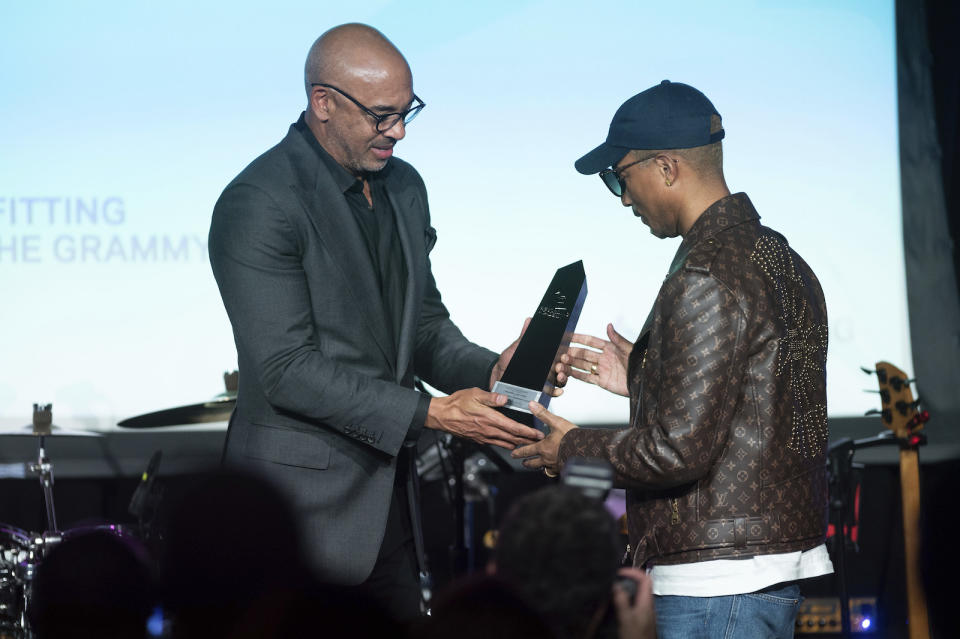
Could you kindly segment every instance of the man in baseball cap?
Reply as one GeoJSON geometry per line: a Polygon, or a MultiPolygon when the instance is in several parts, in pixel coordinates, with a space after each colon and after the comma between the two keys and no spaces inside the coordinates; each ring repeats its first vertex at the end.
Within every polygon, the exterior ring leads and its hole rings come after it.
{"type": "Polygon", "coordinates": [[[614,466],[619,484],[627,488],[627,517],[632,565],[652,571],[659,637],[792,637],[799,595],[798,581],[833,572],[826,548],[826,380],[827,324],[825,299],[815,274],[780,234],[762,225],[746,193],[731,194],[723,176],[721,139],[725,136],[719,112],[700,90],[666,80],[628,99],[615,113],[605,141],[574,164],[581,174],[598,173],[608,189],[659,237],[684,237],[638,339],[633,343],[607,325],[607,339],[578,334],[556,370],[559,385],[571,376],[631,399],[629,426],[621,430],[582,429],[532,402],[529,409],[552,430],[543,441],[513,451],[529,467],[556,474],[573,457],[602,458],[614,466]]]}
{"type": "Polygon", "coordinates": [[[627,100],[617,111],[611,123],[606,141],[576,161],[575,167],[582,174],[596,173],[613,165],[631,150],[680,149],[699,147],[718,142],[724,138],[724,131],[719,125],[720,115],[710,101],[698,90],[688,85],[665,80],[627,100]],[[714,131],[710,125],[714,115],[718,123],[714,131]]]}

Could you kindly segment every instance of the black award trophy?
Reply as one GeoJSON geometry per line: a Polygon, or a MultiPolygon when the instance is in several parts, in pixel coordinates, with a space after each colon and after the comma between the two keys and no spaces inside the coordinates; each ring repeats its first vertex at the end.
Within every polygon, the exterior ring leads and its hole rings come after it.
{"type": "Polygon", "coordinates": [[[549,378],[551,369],[563,348],[569,345],[570,335],[575,329],[587,292],[586,280],[582,260],[558,269],[531,320],[506,370],[492,390],[508,397],[508,403],[499,410],[512,419],[526,425],[542,429],[542,425],[528,410],[528,401],[537,401],[547,408],[551,397],[546,391],[549,387],[549,378]]]}

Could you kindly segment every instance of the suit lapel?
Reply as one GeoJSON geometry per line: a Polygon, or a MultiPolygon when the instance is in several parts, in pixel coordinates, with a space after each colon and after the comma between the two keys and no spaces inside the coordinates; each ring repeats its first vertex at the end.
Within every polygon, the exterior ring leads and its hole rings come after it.
{"type": "Polygon", "coordinates": [[[301,171],[300,180],[291,187],[300,200],[316,228],[319,239],[333,259],[336,269],[356,303],[362,322],[372,334],[386,361],[393,367],[394,359],[378,283],[371,261],[366,258],[368,251],[358,225],[344,197],[326,168],[297,130],[291,128],[288,139],[295,149],[295,156],[301,160],[298,164],[301,171]]]}
{"type": "Polygon", "coordinates": [[[402,309],[398,309],[401,314],[400,333],[397,337],[397,373],[399,383],[411,360],[416,327],[415,302],[422,294],[420,288],[425,267],[425,254],[422,248],[423,239],[417,236],[418,231],[422,237],[423,231],[415,223],[422,217],[413,213],[418,205],[416,190],[411,185],[399,184],[391,175],[387,179],[387,192],[395,218],[395,222],[407,269],[407,278],[402,309]]]}

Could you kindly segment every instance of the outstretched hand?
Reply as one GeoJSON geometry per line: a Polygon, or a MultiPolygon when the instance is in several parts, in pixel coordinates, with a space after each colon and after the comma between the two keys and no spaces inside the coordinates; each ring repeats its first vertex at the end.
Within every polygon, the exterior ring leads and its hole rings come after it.
{"type": "Polygon", "coordinates": [[[581,344],[590,348],[570,347],[561,357],[560,362],[555,365],[555,372],[558,385],[565,385],[570,377],[595,385],[622,396],[628,396],[627,379],[627,368],[628,360],[634,344],[615,330],[612,324],[607,324],[608,340],[584,334],[572,334],[571,343],[581,344]]]}
{"type": "Polygon", "coordinates": [[[534,416],[549,427],[550,433],[541,441],[523,446],[514,450],[511,454],[513,458],[522,459],[525,467],[533,469],[543,469],[547,474],[554,475],[559,472],[558,454],[560,442],[565,434],[578,426],[567,420],[553,414],[537,402],[530,401],[529,408],[534,416]]]}
{"type": "Polygon", "coordinates": [[[495,409],[507,404],[507,397],[501,394],[487,392],[477,388],[458,391],[446,397],[437,397],[431,398],[426,420],[425,426],[432,429],[441,430],[483,444],[489,444],[512,450],[516,447],[539,441],[543,438],[543,433],[512,420],[495,409]]]}

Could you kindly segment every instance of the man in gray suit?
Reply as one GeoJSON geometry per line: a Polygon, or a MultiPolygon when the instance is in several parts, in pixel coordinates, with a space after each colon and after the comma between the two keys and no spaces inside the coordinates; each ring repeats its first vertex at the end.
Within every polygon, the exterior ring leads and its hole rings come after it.
{"type": "Polygon", "coordinates": [[[357,586],[401,616],[416,614],[419,602],[412,450],[423,426],[510,449],[542,438],[539,432],[512,421],[495,410],[507,398],[486,391],[501,375],[517,343],[499,355],[469,342],[450,319],[435,284],[428,255],[437,237],[430,223],[425,186],[415,169],[393,156],[393,148],[423,104],[413,92],[411,71],[401,53],[378,30],[350,23],[327,31],[312,45],[304,68],[308,107],[281,142],[256,159],[227,186],[214,208],[209,240],[210,261],[235,335],[240,371],[237,406],[230,423],[224,455],[226,463],[252,469],[268,477],[290,495],[302,523],[313,565],[327,582],[357,586]],[[415,375],[450,395],[434,399],[413,389],[415,375]]]}

